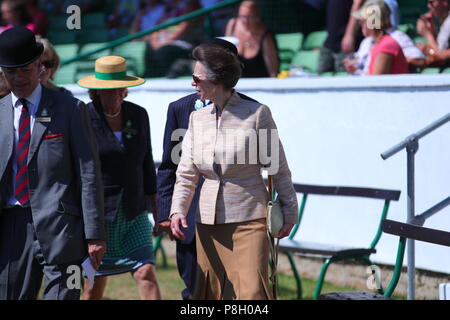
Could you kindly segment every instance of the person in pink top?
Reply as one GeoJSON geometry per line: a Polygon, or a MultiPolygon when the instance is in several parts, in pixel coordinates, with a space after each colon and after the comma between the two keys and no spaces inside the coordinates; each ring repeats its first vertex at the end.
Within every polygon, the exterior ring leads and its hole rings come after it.
{"type": "Polygon", "coordinates": [[[0,33],[12,28],[17,25],[21,25],[32,31],[35,35],[37,33],[36,26],[32,21],[26,6],[24,2],[15,0],[4,0],[1,4],[1,12],[3,23],[7,26],[0,27],[0,33]]]}
{"type": "Polygon", "coordinates": [[[408,64],[401,47],[396,40],[389,35],[386,31],[390,25],[390,9],[383,0],[368,0],[360,10],[352,13],[353,16],[360,21],[363,34],[367,37],[372,37],[375,43],[371,51],[371,60],[369,66],[368,75],[391,74],[402,74],[409,73],[408,64]]]}

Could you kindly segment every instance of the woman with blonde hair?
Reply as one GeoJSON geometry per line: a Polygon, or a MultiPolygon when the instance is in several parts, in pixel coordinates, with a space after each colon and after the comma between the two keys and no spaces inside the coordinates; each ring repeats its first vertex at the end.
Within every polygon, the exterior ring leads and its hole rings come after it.
{"type": "Polygon", "coordinates": [[[36,41],[40,43],[44,46],[44,50],[41,59],[42,69],[40,75],[40,80],[42,85],[49,89],[59,91],[74,96],[71,92],[63,87],[56,86],[52,81],[54,80],[54,77],[60,65],[60,58],[50,41],[47,39],[36,35],[36,41]]]}

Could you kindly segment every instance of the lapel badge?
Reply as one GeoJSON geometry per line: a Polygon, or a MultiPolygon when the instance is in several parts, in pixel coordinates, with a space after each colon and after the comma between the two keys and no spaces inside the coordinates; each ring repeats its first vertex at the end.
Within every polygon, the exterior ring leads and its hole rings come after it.
{"type": "Polygon", "coordinates": [[[36,117],[35,121],[40,122],[51,122],[51,117],[49,117],[49,113],[47,109],[45,107],[42,111],[40,116],[38,117],[36,117]]]}
{"type": "Polygon", "coordinates": [[[44,117],[48,117],[49,114],[46,108],[44,108],[41,113],[41,116],[44,117]]]}
{"type": "Polygon", "coordinates": [[[194,110],[199,110],[203,108],[204,106],[203,102],[199,99],[198,98],[195,102],[194,108],[196,109],[194,110]]]}

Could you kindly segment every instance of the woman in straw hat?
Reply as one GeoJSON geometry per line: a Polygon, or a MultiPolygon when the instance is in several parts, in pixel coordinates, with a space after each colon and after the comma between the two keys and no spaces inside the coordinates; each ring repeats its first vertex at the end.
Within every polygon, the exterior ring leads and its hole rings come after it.
{"type": "Polygon", "coordinates": [[[81,87],[88,88],[92,102],[88,104],[92,125],[98,144],[100,156],[104,189],[105,215],[107,238],[107,249],[96,276],[93,288],[89,288],[89,283],[85,286],[84,299],[101,299],[108,276],[131,271],[137,283],[141,299],[160,299],[160,293],[155,273],[152,240],[152,225],[148,218],[148,208],[156,216],[156,175],[152,152],[148,114],[144,108],[124,100],[127,94],[127,88],[144,84],[144,79],[126,75],[126,59],[116,56],[107,56],[95,60],[95,74],[81,79],[77,82],[81,87]]]}

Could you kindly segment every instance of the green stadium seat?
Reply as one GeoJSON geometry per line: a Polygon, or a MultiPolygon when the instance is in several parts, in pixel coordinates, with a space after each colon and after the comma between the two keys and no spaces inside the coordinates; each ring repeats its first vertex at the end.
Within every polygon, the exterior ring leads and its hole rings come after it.
{"type": "Polygon", "coordinates": [[[115,55],[121,56],[127,59],[127,67],[134,71],[138,76],[143,76],[145,72],[145,56],[147,47],[147,43],[144,41],[130,41],[132,42],[127,42],[114,48],[112,54],[115,55]]]}
{"type": "Polygon", "coordinates": [[[291,68],[299,67],[303,68],[304,71],[308,73],[316,74],[319,61],[319,51],[315,51],[311,50],[310,51],[302,50],[297,53],[294,57],[291,64],[291,68]]]}
{"type": "Polygon", "coordinates": [[[330,77],[334,76],[334,73],[332,72],[324,72],[319,75],[322,77],[330,77]]]}
{"type": "Polygon", "coordinates": [[[309,50],[318,49],[322,47],[328,35],[327,31],[314,31],[307,35],[305,40],[303,44],[302,50],[309,50]]]}
{"type": "Polygon", "coordinates": [[[349,76],[349,73],[345,72],[338,72],[333,75],[335,76],[349,76]]]}
{"type": "MultiPolygon", "coordinates": [[[[95,43],[87,43],[81,46],[80,50],[79,51],[80,54],[88,52],[99,48],[106,45],[108,43],[106,42],[97,42],[95,43]]],[[[96,59],[104,56],[111,55],[111,49],[105,49],[101,51],[100,51],[89,56],[89,59],[95,60],[96,59]]]]}
{"type": "Polygon", "coordinates": [[[54,48],[61,60],[65,60],[73,57],[77,54],[78,50],[79,49],[77,44],[56,44],[58,45],[54,45],[54,48]]]}
{"type": "Polygon", "coordinates": [[[440,73],[440,69],[438,68],[426,68],[420,73],[425,74],[438,74],[440,73]]]}
{"type": "Polygon", "coordinates": [[[107,29],[105,28],[93,28],[88,30],[84,29],[80,29],[82,30],[77,34],[76,41],[78,43],[82,43],[82,44],[86,43],[103,42],[107,42],[109,39],[109,33],[107,29]]]}
{"type": "Polygon", "coordinates": [[[299,32],[297,33],[276,34],[275,37],[277,43],[278,51],[278,55],[280,62],[280,70],[287,70],[296,52],[297,52],[301,49],[303,41],[303,34],[299,32]]]}
{"type": "Polygon", "coordinates": [[[75,81],[76,67],[75,63],[70,63],[72,64],[65,65],[60,67],[56,72],[54,81],[56,85],[71,84],[73,84],[75,81]]]}
{"type": "Polygon", "coordinates": [[[67,31],[67,22],[68,16],[64,15],[62,16],[51,16],[48,18],[49,30],[52,30],[67,31]]]}
{"type": "Polygon", "coordinates": [[[72,44],[76,42],[76,38],[77,36],[78,30],[50,30],[47,36],[48,40],[54,45],[59,44],[72,44]]]}
{"type": "MultiPolygon", "coordinates": [[[[74,62],[76,66],[75,79],[78,80],[82,77],[88,74],[93,74],[96,59],[101,57],[111,55],[111,49],[104,49],[85,58],[81,60],[74,62]]],[[[83,45],[82,45],[78,53],[81,54],[89,52],[105,45],[107,43],[88,43],[83,45]]]]}
{"type": "Polygon", "coordinates": [[[450,68],[446,68],[440,73],[446,74],[450,74],[450,68]]]}
{"type": "Polygon", "coordinates": [[[102,12],[97,12],[99,13],[93,13],[83,14],[81,17],[81,25],[82,31],[84,28],[84,30],[93,28],[98,29],[106,28],[106,14],[102,12]]]}

